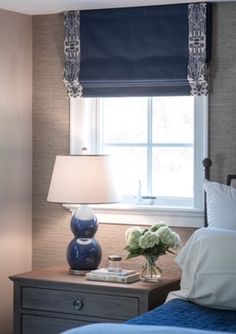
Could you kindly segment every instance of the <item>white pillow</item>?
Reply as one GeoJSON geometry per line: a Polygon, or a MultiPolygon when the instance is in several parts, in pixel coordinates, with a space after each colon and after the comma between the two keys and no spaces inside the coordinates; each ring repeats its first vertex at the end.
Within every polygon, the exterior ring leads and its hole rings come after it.
{"type": "Polygon", "coordinates": [[[204,188],[206,192],[207,196],[207,219],[209,227],[219,228],[230,229],[236,230],[236,188],[235,188],[215,182],[205,181],[204,184],[204,188]]]}
{"type": "Polygon", "coordinates": [[[182,270],[181,286],[181,290],[173,292],[170,299],[176,297],[192,301],[198,304],[210,307],[236,310],[236,231],[210,228],[201,228],[195,232],[177,256],[176,261],[182,270]]]}

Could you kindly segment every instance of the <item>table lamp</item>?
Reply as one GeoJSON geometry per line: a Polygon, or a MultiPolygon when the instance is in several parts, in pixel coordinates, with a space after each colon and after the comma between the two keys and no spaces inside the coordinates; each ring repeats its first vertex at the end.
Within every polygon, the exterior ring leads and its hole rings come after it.
{"type": "Polygon", "coordinates": [[[89,271],[97,268],[101,260],[102,253],[101,248],[98,242],[94,237],[98,227],[97,219],[92,210],[88,204],[95,204],[114,203],[119,201],[119,197],[116,188],[112,165],[111,156],[105,155],[86,155],[61,156],[57,156],[55,161],[47,201],[68,204],[80,204],[79,208],[73,213],[70,225],[74,237],[69,244],[67,248],[67,260],[70,266],[69,273],[82,275],[89,271]]]}

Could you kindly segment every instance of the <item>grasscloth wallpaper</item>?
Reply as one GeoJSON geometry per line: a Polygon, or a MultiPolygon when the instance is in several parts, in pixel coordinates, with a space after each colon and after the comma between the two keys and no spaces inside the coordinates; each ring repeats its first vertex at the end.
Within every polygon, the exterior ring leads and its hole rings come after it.
{"type": "Polygon", "coordinates": [[[236,174],[236,61],[236,22],[235,18],[236,12],[236,2],[224,3],[214,4],[213,9],[214,16],[213,23],[213,38],[212,59],[210,69],[210,132],[210,156],[213,160],[212,179],[217,180],[222,182],[226,182],[226,174],[236,174]]]}
{"type": "MultiPolygon", "coordinates": [[[[55,157],[58,154],[69,154],[69,101],[66,96],[65,89],[62,81],[63,73],[63,14],[33,16],[33,144],[33,267],[66,263],[65,256],[65,250],[68,242],[71,238],[71,233],[69,227],[70,214],[58,204],[47,203],[46,198],[55,157]]],[[[235,19],[236,11],[236,3],[214,4],[213,33],[213,44],[212,59],[210,69],[210,145],[210,155],[213,161],[212,178],[224,182],[226,173],[236,173],[236,157],[235,153],[236,133],[236,114],[235,110],[236,100],[236,23],[235,19]]],[[[128,225],[100,224],[97,236],[102,245],[103,251],[103,264],[105,264],[107,255],[112,253],[127,254],[123,249],[125,245],[124,233],[128,225]]],[[[164,270],[172,270],[176,268],[172,257],[162,257],[161,264],[164,270]]],[[[193,232],[193,229],[179,228],[175,230],[181,234],[184,243],[193,232]]],[[[128,266],[137,268],[141,259],[129,261],[128,266]]]]}

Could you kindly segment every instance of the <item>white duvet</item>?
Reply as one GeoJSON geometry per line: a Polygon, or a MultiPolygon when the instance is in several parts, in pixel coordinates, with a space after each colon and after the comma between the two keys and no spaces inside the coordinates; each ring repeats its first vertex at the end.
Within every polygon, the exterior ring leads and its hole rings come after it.
{"type": "Polygon", "coordinates": [[[236,231],[216,228],[203,228],[196,231],[192,236],[176,258],[176,261],[182,270],[181,285],[181,290],[170,293],[167,299],[176,298],[185,299],[204,306],[223,309],[236,310],[236,231]]]}
{"type": "Polygon", "coordinates": [[[220,334],[225,334],[225,332],[198,330],[190,328],[175,327],[161,326],[135,325],[123,324],[94,324],[92,325],[88,325],[69,330],[60,334],[211,334],[215,333],[220,334]]]}

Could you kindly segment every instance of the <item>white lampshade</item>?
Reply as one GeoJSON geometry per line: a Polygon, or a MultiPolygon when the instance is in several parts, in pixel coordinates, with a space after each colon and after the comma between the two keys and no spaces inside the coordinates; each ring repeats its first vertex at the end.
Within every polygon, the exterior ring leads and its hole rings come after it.
{"type": "Polygon", "coordinates": [[[119,197],[117,191],[115,179],[113,176],[113,171],[111,157],[107,155],[79,155],[75,156],[57,156],[55,162],[47,200],[51,202],[79,204],[91,204],[114,203],[119,201],[119,197]]]}

